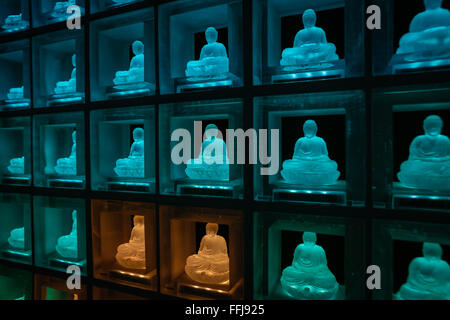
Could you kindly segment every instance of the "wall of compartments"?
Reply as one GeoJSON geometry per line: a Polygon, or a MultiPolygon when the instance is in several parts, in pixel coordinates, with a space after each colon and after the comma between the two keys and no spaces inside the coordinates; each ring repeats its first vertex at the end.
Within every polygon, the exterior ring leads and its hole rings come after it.
{"type": "MultiPolygon", "coordinates": [[[[82,13],[82,30],[68,30],[65,21],[55,13],[56,0],[4,0],[0,8],[0,58],[0,299],[158,299],[162,298],[251,299],[280,299],[280,274],[290,263],[303,231],[317,232],[317,242],[327,252],[328,266],[344,289],[345,299],[390,299],[406,279],[411,258],[421,256],[422,242],[439,242],[447,260],[450,246],[450,195],[448,191],[425,191],[402,187],[397,178],[401,163],[407,159],[411,140],[421,134],[424,117],[437,113],[445,122],[443,134],[449,136],[450,86],[448,69],[396,64],[397,32],[409,28],[398,0],[303,0],[153,0],[75,0],[82,13]],[[230,164],[229,180],[218,183],[187,180],[184,166],[171,163],[172,131],[183,127],[194,135],[195,120],[216,124],[219,129],[279,129],[279,164],[292,157],[296,140],[302,136],[302,125],[308,118],[317,121],[320,135],[327,143],[330,158],[337,162],[340,175],[337,185],[311,189],[283,183],[280,173],[272,176],[259,175],[264,164],[230,164]],[[283,48],[291,46],[295,33],[302,28],[301,13],[309,8],[315,9],[319,23],[336,46],[339,59],[322,72],[287,72],[278,67],[283,48]],[[219,233],[226,239],[229,253],[229,283],[220,286],[195,284],[184,272],[185,259],[196,252],[207,222],[219,224],[219,233]],[[185,77],[186,62],[197,59],[205,42],[204,30],[214,25],[229,56],[229,71],[225,79],[192,81],[185,77]],[[115,263],[116,247],[129,241],[134,216],[142,216],[145,228],[145,267],[133,272],[115,263]],[[145,168],[139,177],[121,179],[116,172],[118,159],[128,157],[134,129],[144,128],[145,168]],[[144,85],[138,88],[116,85],[117,71],[128,69],[137,39],[144,45],[144,85]],[[61,260],[54,248],[59,238],[72,230],[74,213],[76,217],[78,258],[61,260]],[[83,289],[76,292],[67,290],[65,279],[67,265],[78,264],[83,274],[83,289]],[[366,30],[366,6],[376,2],[382,9],[382,30],[366,30]],[[382,267],[382,289],[372,292],[366,289],[366,267],[373,264],[382,267]],[[11,250],[11,230],[23,228],[23,250],[11,250]],[[72,160],[76,167],[75,173],[68,172],[72,160]]],[[[423,8],[421,0],[414,0],[418,12],[423,8]]]]}

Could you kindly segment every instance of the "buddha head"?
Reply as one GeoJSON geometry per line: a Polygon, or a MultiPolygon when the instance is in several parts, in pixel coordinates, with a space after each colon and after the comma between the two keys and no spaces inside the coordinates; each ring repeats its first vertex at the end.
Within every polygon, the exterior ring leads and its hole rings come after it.
{"type": "Polygon", "coordinates": [[[139,55],[144,53],[144,45],[141,41],[137,40],[133,42],[132,46],[132,50],[134,54],[135,55],[139,55]]]}
{"type": "Polygon", "coordinates": [[[442,119],[438,116],[436,115],[432,115],[427,117],[424,121],[423,127],[426,134],[432,136],[436,136],[440,134],[443,126],[443,123],[442,119]]]}
{"type": "Polygon", "coordinates": [[[309,245],[314,246],[316,244],[317,238],[316,233],[312,232],[304,232],[303,235],[302,240],[303,238],[303,242],[305,245],[309,245]]]}
{"type": "Polygon", "coordinates": [[[139,215],[135,215],[133,219],[134,226],[139,226],[137,225],[141,226],[144,225],[144,216],[139,215]]]}
{"type": "Polygon", "coordinates": [[[73,67],[76,67],[76,54],[73,54],[72,57],[72,63],[73,67]]]}
{"type": "Polygon", "coordinates": [[[205,37],[207,41],[208,44],[214,43],[217,41],[218,37],[218,33],[216,29],[212,27],[208,27],[205,32],[205,37]]]}
{"type": "Polygon", "coordinates": [[[424,242],[422,251],[425,258],[437,259],[441,259],[443,254],[442,249],[440,245],[436,243],[426,242],[424,242]]]}
{"type": "Polygon", "coordinates": [[[210,236],[215,236],[217,234],[218,230],[218,224],[216,223],[207,223],[206,228],[206,234],[210,236]]]}
{"type": "Polygon", "coordinates": [[[144,138],[144,129],[139,127],[140,128],[135,128],[133,131],[133,140],[136,141],[142,141],[144,138]]]}
{"type": "Polygon", "coordinates": [[[73,210],[72,215],[72,220],[75,221],[77,220],[77,210],[73,210]]]}
{"type": "Polygon", "coordinates": [[[431,10],[436,9],[441,7],[442,5],[443,0],[424,0],[424,2],[426,10],[431,10]]]}
{"type": "Polygon", "coordinates": [[[310,28],[315,26],[317,18],[315,11],[312,9],[307,9],[303,14],[302,18],[303,22],[305,28],[310,28]]]}
{"type": "Polygon", "coordinates": [[[310,138],[315,137],[318,129],[316,122],[313,120],[308,120],[304,123],[303,128],[304,136],[308,138],[310,138]]]}
{"type": "Polygon", "coordinates": [[[76,130],[74,130],[72,134],[72,140],[73,144],[76,144],[76,130]]]}
{"type": "Polygon", "coordinates": [[[208,140],[212,140],[210,139],[215,138],[218,136],[218,127],[214,124],[209,124],[205,129],[205,135],[208,140]]]}

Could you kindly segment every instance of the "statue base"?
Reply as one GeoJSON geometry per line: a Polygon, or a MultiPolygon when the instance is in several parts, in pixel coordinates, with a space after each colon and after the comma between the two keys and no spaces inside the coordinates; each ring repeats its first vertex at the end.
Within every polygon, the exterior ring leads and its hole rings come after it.
{"type": "Polygon", "coordinates": [[[29,22],[24,20],[22,20],[17,23],[18,24],[13,25],[5,24],[2,26],[3,32],[7,33],[11,33],[18,32],[29,28],[29,22]]]}
{"type": "Polygon", "coordinates": [[[318,203],[339,205],[346,206],[347,204],[346,182],[342,180],[333,185],[325,186],[312,186],[305,189],[305,185],[296,185],[287,183],[283,180],[279,180],[274,183],[272,193],[272,201],[276,202],[277,201],[298,202],[305,203],[318,203]]]}
{"type": "Polygon", "coordinates": [[[158,279],[157,276],[157,270],[155,269],[149,272],[141,272],[129,269],[114,269],[109,272],[109,277],[112,279],[126,282],[127,283],[133,283],[137,285],[152,286],[152,287],[157,286],[158,279]]]}
{"type": "Polygon", "coordinates": [[[450,69],[450,56],[442,57],[438,57],[433,59],[419,58],[416,60],[411,58],[411,54],[395,54],[392,59],[390,63],[392,70],[392,74],[399,74],[416,73],[430,71],[442,71],[450,69]]]}
{"type": "Polygon", "coordinates": [[[49,187],[64,188],[84,188],[85,181],[81,177],[73,176],[54,176],[48,178],[48,183],[49,187]]]}
{"type": "Polygon", "coordinates": [[[175,79],[176,92],[179,93],[200,91],[211,90],[209,91],[216,90],[219,88],[228,88],[233,87],[238,85],[240,81],[240,78],[231,73],[224,73],[224,74],[208,77],[187,77],[179,78],[175,79]]]}
{"type": "Polygon", "coordinates": [[[175,280],[176,284],[176,288],[177,296],[182,298],[195,299],[216,299],[227,300],[236,299],[242,294],[243,288],[243,279],[241,279],[232,286],[228,285],[222,285],[204,284],[194,281],[187,276],[186,273],[184,273],[175,280]]]}
{"type": "Polygon", "coordinates": [[[238,198],[239,194],[239,188],[241,184],[241,180],[237,179],[230,181],[210,181],[198,180],[184,179],[186,180],[177,181],[175,182],[176,186],[177,194],[181,195],[198,196],[222,197],[231,198],[238,198]]]}
{"type": "Polygon", "coordinates": [[[442,210],[450,210],[450,195],[444,191],[440,192],[427,190],[422,190],[413,188],[409,188],[404,186],[398,182],[393,182],[392,208],[397,209],[419,209],[442,210]]]}
{"type": "Polygon", "coordinates": [[[31,250],[23,250],[11,248],[10,246],[6,246],[8,247],[4,249],[1,254],[2,257],[9,260],[13,260],[22,262],[26,262],[30,261],[31,257],[31,250]]]}
{"type": "Polygon", "coordinates": [[[48,107],[54,106],[72,104],[82,103],[84,99],[84,93],[72,92],[71,93],[55,94],[49,96],[47,104],[48,107]]]}
{"type": "Polygon", "coordinates": [[[2,184],[13,185],[23,185],[27,186],[30,185],[31,179],[31,177],[29,176],[4,176],[2,179],[2,184]]]}
{"type": "Polygon", "coordinates": [[[134,178],[121,178],[116,180],[114,180],[107,182],[107,187],[108,191],[115,191],[138,192],[150,192],[154,189],[155,179],[148,179],[147,181],[137,180],[134,178]]]}
{"type": "Polygon", "coordinates": [[[272,83],[282,83],[297,82],[313,80],[343,78],[345,77],[345,70],[346,68],[345,59],[338,60],[311,65],[287,66],[280,66],[272,68],[270,74],[273,74],[272,79],[272,83]]]}
{"type": "MultiPolygon", "coordinates": [[[[286,293],[283,289],[279,280],[277,284],[277,285],[270,296],[271,301],[272,300],[304,300],[302,299],[297,299],[286,293]]],[[[339,289],[337,293],[332,300],[345,300],[345,286],[339,285],[339,289]]]]}
{"type": "Polygon", "coordinates": [[[24,99],[7,99],[3,101],[3,108],[4,110],[22,108],[26,108],[30,107],[30,99],[24,99]]]}
{"type": "Polygon", "coordinates": [[[112,86],[107,89],[107,94],[108,98],[114,99],[123,98],[132,98],[136,97],[147,96],[155,92],[155,85],[145,82],[139,83],[132,83],[112,86]]]}

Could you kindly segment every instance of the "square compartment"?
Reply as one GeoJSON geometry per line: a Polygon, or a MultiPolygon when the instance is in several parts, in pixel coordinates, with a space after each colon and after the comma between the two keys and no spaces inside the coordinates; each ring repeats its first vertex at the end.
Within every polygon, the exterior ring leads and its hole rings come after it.
{"type": "MultiPolygon", "coordinates": [[[[155,28],[153,8],[149,8],[93,21],[91,25],[91,87],[91,97],[92,101],[111,99],[126,98],[151,95],[155,94],[155,28]],[[144,46],[144,59],[134,51],[134,41],[140,41],[144,46]],[[134,68],[134,73],[130,75],[130,65],[142,64],[145,71],[140,73],[138,68],[134,68]],[[117,72],[123,72],[118,78],[117,72]]],[[[137,43],[135,50],[142,50],[137,43]]]]}
{"type": "Polygon", "coordinates": [[[66,188],[72,188],[85,189],[85,161],[84,114],[81,112],[74,113],[65,113],[47,114],[39,115],[34,117],[34,126],[33,137],[34,141],[33,152],[34,162],[33,166],[34,182],[35,186],[43,187],[66,188]],[[74,135],[76,140],[73,143],[74,135]]]}
{"type": "Polygon", "coordinates": [[[67,278],[58,278],[58,277],[40,274],[34,274],[34,289],[35,291],[34,300],[87,300],[87,288],[85,283],[81,282],[81,289],[68,289],[67,282],[67,278]]]}
{"type": "Polygon", "coordinates": [[[83,0],[32,0],[33,23],[33,27],[38,27],[63,21],[74,18],[74,14],[78,12],[69,10],[70,13],[67,13],[69,6],[75,5],[79,7],[80,12],[82,16],[84,16],[85,10],[85,1],[83,0]]]}
{"type": "Polygon", "coordinates": [[[233,210],[171,206],[160,206],[160,254],[161,276],[160,289],[162,293],[190,299],[243,299],[244,295],[244,216],[242,212],[233,210]],[[208,222],[218,224],[218,234],[224,238],[227,246],[229,260],[228,271],[228,282],[213,283],[214,278],[218,279],[223,275],[211,275],[209,284],[196,281],[186,274],[185,267],[187,258],[192,255],[197,254],[205,235],[205,226],[208,222]]]}
{"type": "Polygon", "coordinates": [[[71,104],[80,104],[84,103],[84,93],[85,89],[84,78],[84,40],[83,31],[71,30],[67,29],[41,35],[33,39],[33,60],[34,68],[33,72],[34,88],[34,107],[44,107],[59,106],[71,104]]]}
{"type": "Polygon", "coordinates": [[[137,2],[141,2],[144,0],[92,0],[90,1],[91,5],[91,13],[95,13],[108,10],[113,8],[126,6],[137,2]]]}
{"type": "MultiPolygon", "coordinates": [[[[160,89],[162,94],[167,94],[177,92],[212,90],[220,88],[242,86],[243,82],[243,48],[242,1],[216,0],[185,0],[164,4],[159,7],[159,37],[160,89]],[[201,71],[194,72],[188,78],[186,71],[188,62],[199,59],[202,48],[207,44],[205,37],[205,30],[209,27],[214,27],[218,32],[218,42],[223,44],[226,48],[228,59],[228,72],[209,72],[200,77],[201,71]]],[[[197,67],[206,69],[203,64],[197,67]]]]}
{"type": "Polygon", "coordinates": [[[91,112],[91,175],[92,189],[106,191],[122,191],[155,193],[155,114],[154,107],[149,106],[135,108],[99,110],[91,112]],[[139,140],[136,144],[133,135],[140,135],[138,127],[144,130],[144,156],[136,158],[136,153],[140,147],[139,140]],[[110,141],[106,145],[103,141],[110,141]]]}
{"type": "MultiPolygon", "coordinates": [[[[399,53],[398,51],[402,37],[407,36],[402,41],[406,40],[406,44],[411,23],[416,16],[425,11],[424,0],[410,0],[407,5],[401,0],[388,1],[380,0],[376,0],[371,3],[377,5],[381,8],[381,13],[382,29],[372,32],[373,74],[377,75],[394,74],[404,74],[444,70],[450,69],[450,50],[448,47],[448,33],[450,28],[447,23],[447,31],[443,28],[433,31],[422,31],[422,37],[428,42],[417,43],[415,48],[425,48],[428,50],[421,53],[411,51],[404,45],[399,53]],[[447,47],[445,50],[444,41],[445,41],[442,32],[447,32],[447,47]]],[[[436,26],[436,21],[445,21],[450,18],[437,18],[429,15],[427,18],[422,17],[424,22],[436,26]]],[[[443,1],[442,8],[449,10],[450,4],[448,1],[443,1]]],[[[418,28],[416,22],[414,28],[418,28]]],[[[416,19],[417,24],[420,21],[416,19]]]]}
{"type": "Polygon", "coordinates": [[[0,255],[1,259],[28,264],[32,264],[32,235],[31,212],[31,200],[29,195],[23,194],[1,193],[0,198],[0,255]]]}
{"type": "Polygon", "coordinates": [[[0,300],[33,300],[33,276],[31,272],[17,268],[9,267],[4,265],[0,265],[0,300]]]}
{"type": "MultiPolygon", "coordinates": [[[[432,262],[433,268],[429,269],[430,264],[416,263],[414,268],[410,268],[410,264],[414,258],[423,257],[422,248],[424,242],[436,243],[440,245],[443,252],[442,259],[448,262],[450,250],[450,227],[447,225],[418,222],[376,220],[373,224],[372,243],[373,243],[372,256],[372,263],[378,266],[381,271],[381,290],[372,290],[373,298],[377,300],[382,300],[401,299],[401,295],[397,295],[401,286],[407,282],[407,277],[412,275],[408,271],[414,270],[422,276],[426,274],[426,280],[435,281],[442,274],[436,260],[432,262]]],[[[421,292],[420,288],[421,280],[416,283],[416,293],[421,292]]],[[[448,280],[441,279],[442,283],[434,282],[433,289],[437,289],[436,285],[441,284],[448,280]]],[[[423,295],[419,300],[427,300],[423,295]]],[[[449,293],[447,289],[447,300],[449,293]]]]}
{"type": "Polygon", "coordinates": [[[11,33],[20,31],[28,29],[30,25],[29,10],[29,0],[3,0],[0,5],[0,33],[11,33]]]}
{"type": "MultiPolygon", "coordinates": [[[[274,156],[279,158],[278,170],[274,175],[261,175],[261,169],[270,167],[264,166],[259,162],[254,167],[254,173],[255,199],[265,201],[288,201],[321,204],[351,206],[364,206],[366,197],[365,192],[366,187],[365,176],[365,118],[364,95],[361,91],[341,91],[343,92],[312,93],[296,95],[272,96],[255,98],[254,105],[254,125],[255,129],[279,130],[279,141],[268,141],[268,150],[274,149],[278,154],[272,155],[272,161],[269,166],[275,166],[274,156]],[[307,166],[302,172],[283,169],[284,161],[293,158],[295,147],[299,138],[304,138],[303,126],[307,120],[314,120],[318,129],[317,136],[324,139],[329,157],[333,161],[337,162],[337,169],[321,170],[307,172],[307,166]],[[328,179],[332,174],[336,175],[339,170],[339,180],[328,179]],[[284,175],[288,177],[288,181],[281,175],[282,169],[284,175]],[[274,143],[278,144],[278,150],[274,143]]],[[[322,144],[322,151],[317,157],[325,155],[322,144]]],[[[310,164],[303,159],[304,167],[310,164]]],[[[331,167],[331,162],[327,160],[327,166],[331,167]]]]}
{"type": "Polygon", "coordinates": [[[105,200],[92,200],[92,206],[93,254],[94,274],[96,278],[148,290],[157,291],[158,287],[156,221],[155,205],[151,203],[105,200]],[[139,230],[138,226],[133,224],[138,216],[143,219],[143,230],[139,230]],[[135,243],[139,240],[143,241],[145,245],[139,249],[135,243]]]}
{"type": "Polygon", "coordinates": [[[36,196],[33,199],[33,211],[35,264],[40,267],[65,272],[69,266],[75,265],[79,267],[82,275],[86,275],[86,232],[85,199],[53,197],[36,196]],[[72,218],[76,215],[76,220],[72,218]]]}
{"type": "Polygon", "coordinates": [[[31,185],[31,128],[31,122],[29,117],[3,117],[0,121],[0,145],[2,145],[2,151],[0,155],[1,179],[1,183],[4,185],[20,185],[27,186],[31,185]]]}
{"type": "MultiPolygon", "coordinates": [[[[411,178],[407,178],[401,183],[398,176],[401,166],[410,158],[410,147],[413,141],[417,137],[425,135],[423,127],[424,121],[429,115],[438,115],[444,121],[441,135],[450,136],[448,128],[450,119],[450,92],[448,86],[442,85],[429,85],[423,86],[396,88],[375,91],[373,97],[374,108],[372,117],[373,139],[373,172],[372,187],[374,206],[380,208],[416,210],[421,209],[437,210],[450,212],[450,182],[449,161],[440,161],[441,165],[437,165],[434,169],[430,167],[428,172],[420,180],[421,184],[426,183],[430,186],[416,184],[407,185],[411,178]],[[445,178],[440,182],[431,182],[432,176],[439,176],[445,178]],[[442,187],[446,183],[447,189],[442,187]]],[[[436,146],[426,149],[425,153],[437,153],[441,152],[436,146]]],[[[411,177],[411,173],[406,176],[411,177]]],[[[427,161],[421,163],[427,164],[427,161]]]]}
{"type": "Polygon", "coordinates": [[[351,300],[365,299],[365,273],[360,270],[365,270],[364,222],[353,219],[343,219],[343,218],[283,213],[257,212],[254,218],[254,251],[253,255],[254,267],[253,273],[254,287],[254,299],[294,300],[293,296],[288,295],[281,285],[280,279],[285,268],[292,265],[297,246],[303,242],[302,238],[304,232],[311,232],[316,233],[317,240],[316,245],[321,246],[325,252],[329,271],[334,275],[339,285],[334,299],[340,300],[344,299],[351,300]]]}
{"type": "MultiPolygon", "coordinates": [[[[159,137],[160,159],[160,193],[165,194],[235,198],[243,198],[243,164],[238,164],[237,157],[243,150],[238,148],[237,142],[232,145],[228,140],[227,147],[227,153],[229,161],[228,169],[222,168],[220,177],[217,173],[221,168],[206,169],[220,164],[209,165],[204,161],[202,168],[194,168],[195,172],[189,178],[186,172],[189,159],[197,158],[200,154],[202,142],[205,138],[204,131],[208,125],[215,124],[219,129],[224,141],[226,141],[226,130],[243,128],[243,104],[241,100],[219,100],[195,102],[177,103],[163,105],[159,110],[159,127],[160,133],[159,137]],[[179,147],[186,145],[186,154],[179,152],[179,147]],[[175,164],[182,159],[177,159],[182,153],[184,158],[179,164],[175,164]],[[182,135],[178,137],[177,133],[186,134],[186,140],[182,135]]],[[[205,150],[203,154],[208,154],[205,150]]]]}
{"type": "Polygon", "coordinates": [[[0,68],[2,71],[3,76],[0,80],[0,110],[16,110],[30,107],[31,87],[30,48],[28,40],[4,43],[0,45],[0,68]]]}
{"type": "MultiPolygon", "coordinates": [[[[365,11],[364,2],[357,0],[309,0],[305,1],[287,0],[253,0],[253,59],[254,85],[330,79],[348,77],[358,77],[364,75],[364,55],[365,11]],[[302,20],[303,13],[308,9],[313,9],[316,14],[316,26],[322,28],[330,45],[322,49],[323,55],[320,59],[315,56],[306,63],[306,56],[312,53],[305,49],[303,53],[296,53],[283,50],[294,47],[294,40],[299,31],[305,29],[302,20]],[[296,62],[300,54],[303,54],[302,63],[296,62]]],[[[302,41],[299,37],[297,41],[302,41]]]]}

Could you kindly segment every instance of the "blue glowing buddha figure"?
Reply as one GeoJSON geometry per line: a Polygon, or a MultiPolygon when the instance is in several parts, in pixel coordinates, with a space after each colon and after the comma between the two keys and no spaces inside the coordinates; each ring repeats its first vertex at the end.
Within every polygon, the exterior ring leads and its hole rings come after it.
{"type": "Polygon", "coordinates": [[[10,163],[8,167],[7,166],[8,171],[12,174],[18,175],[22,175],[25,173],[24,162],[24,157],[22,156],[23,157],[14,158],[10,160],[10,163]]]}
{"type": "Polygon", "coordinates": [[[426,118],[423,127],[426,134],[416,137],[410,145],[410,152],[409,159],[401,164],[400,171],[398,177],[401,183],[406,187],[431,190],[450,190],[450,140],[446,135],[441,135],[441,131],[443,127],[443,121],[438,115],[431,115],[426,118]]]}
{"type": "Polygon", "coordinates": [[[133,131],[133,139],[134,141],[131,147],[129,157],[122,159],[118,159],[116,162],[116,166],[113,171],[120,177],[144,177],[145,173],[144,168],[144,158],[145,154],[144,143],[144,128],[135,128],[133,131]]]}
{"type": "Polygon", "coordinates": [[[78,251],[77,228],[77,210],[73,210],[72,215],[72,229],[70,234],[62,236],[57,240],[56,250],[58,254],[65,258],[72,259],[78,259],[78,251]]]}
{"type": "Polygon", "coordinates": [[[75,175],[77,174],[76,153],[76,131],[73,131],[72,136],[72,145],[71,154],[66,158],[61,158],[57,160],[57,164],[54,169],[58,175],[75,175]]]}
{"type": "Polygon", "coordinates": [[[12,230],[8,238],[8,242],[11,247],[15,249],[24,250],[25,246],[25,232],[24,227],[20,227],[22,228],[17,228],[12,230]]]}
{"type": "Polygon", "coordinates": [[[222,43],[217,42],[218,37],[218,33],[216,29],[212,27],[208,27],[205,33],[207,44],[202,49],[200,55],[200,60],[189,61],[185,73],[187,77],[197,79],[211,79],[224,78],[229,71],[229,61],[226,48],[222,43]]]}
{"type": "Polygon", "coordinates": [[[407,60],[412,61],[425,58],[438,58],[446,56],[450,56],[450,14],[449,10],[441,8],[443,0],[424,0],[426,10],[415,16],[410,25],[409,33],[405,34],[401,39],[397,54],[407,54],[407,60]]]}
{"type": "Polygon", "coordinates": [[[326,67],[325,63],[339,60],[335,45],[327,42],[326,34],[323,29],[315,26],[317,18],[314,10],[309,9],[304,12],[302,17],[304,28],[297,33],[294,40],[294,47],[283,50],[280,64],[284,67],[285,70],[308,68],[321,66],[326,67]]]}
{"type": "Polygon", "coordinates": [[[54,90],[55,94],[60,95],[67,95],[76,93],[76,81],[77,83],[76,74],[76,54],[72,54],[72,64],[73,68],[71,74],[71,78],[67,81],[61,81],[56,83],[56,86],[54,90]]]}
{"type": "Polygon", "coordinates": [[[404,300],[450,300],[450,267],[446,261],[442,260],[442,249],[440,245],[436,243],[429,243],[425,242],[423,245],[423,257],[418,257],[413,259],[409,266],[408,272],[409,272],[406,283],[402,285],[399,291],[394,297],[395,299],[404,300]]]}
{"type": "Polygon", "coordinates": [[[145,59],[144,54],[144,45],[141,41],[135,40],[132,45],[132,49],[134,56],[131,60],[129,70],[116,72],[115,79],[114,77],[113,81],[116,86],[124,85],[128,85],[142,83],[144,82],[144,63],[145,59]]]}
{"type": "Polygon", "coordinates": [[[284,269],[280,280],[282,288],[290,297],[302,300],[332,300],[337,298],[339,290],[339,285],[335,277],[328,268],[327,263],[326,254],[323,248],[316,244],[317,238],[315,233],[311,232],[303,232],[303,243],[298,245],[295,250],[292,265],[284,269]]]}
{"type": "Polygon", "coordinates": [[[206,226],[206,235],[202,238],[198,252],[188,257],[185,266],[185,273],[193,280],[201,283],[214,284],[229,284],[229,259],[226,240],[221,236],[217,234],[218,230],[218,224],[214,223],[208,223],[206,226]]]}
{"type": "Polygon", "coordinates": [[[137,215],[133,217],[134,226],[131,232],[130,242],[119,245],[117,249],[117,253],[115,257],[117,263],[123,267],[130,269],[146,269],[145,240],[145,233],[144,216],[137,215]]]}
{"type": "Polygon", "coordinates": [[[1,27],[4,29],[8,32],[14,32],[22,30],[28,28],[29,24],[28,21],[23,20],[23,14],[21,13],[17,15],[9,15],[5,20],[5,24],[1,27]]]}
{"type": "Polygon", "coordinates": [[[326,143],[322,138],[316,136],[318,128],[316,122],[312,120],[307,120],[303,127],[304,137],[298,139],[295,145],[294,154],[292,159],[283,162],[283,168],[281,174],[285,181],[289,183],[308,186],[327,185],[335,184],[341,173],[337,170],[337,163],[329,158],[326,143]]]}
{"type": "Polygon", "coordinates": [[[217,126],[213,124],[209,124],[205,130],[206,139],[202,142],[200,155],[197,158],[189,160],[185,172],[190,179],[199,180],[216,180],[229,181],[229,163],[227,155],[227,150],[226,143],[221,139],[218,136],[219,131],[217,126]]]}

